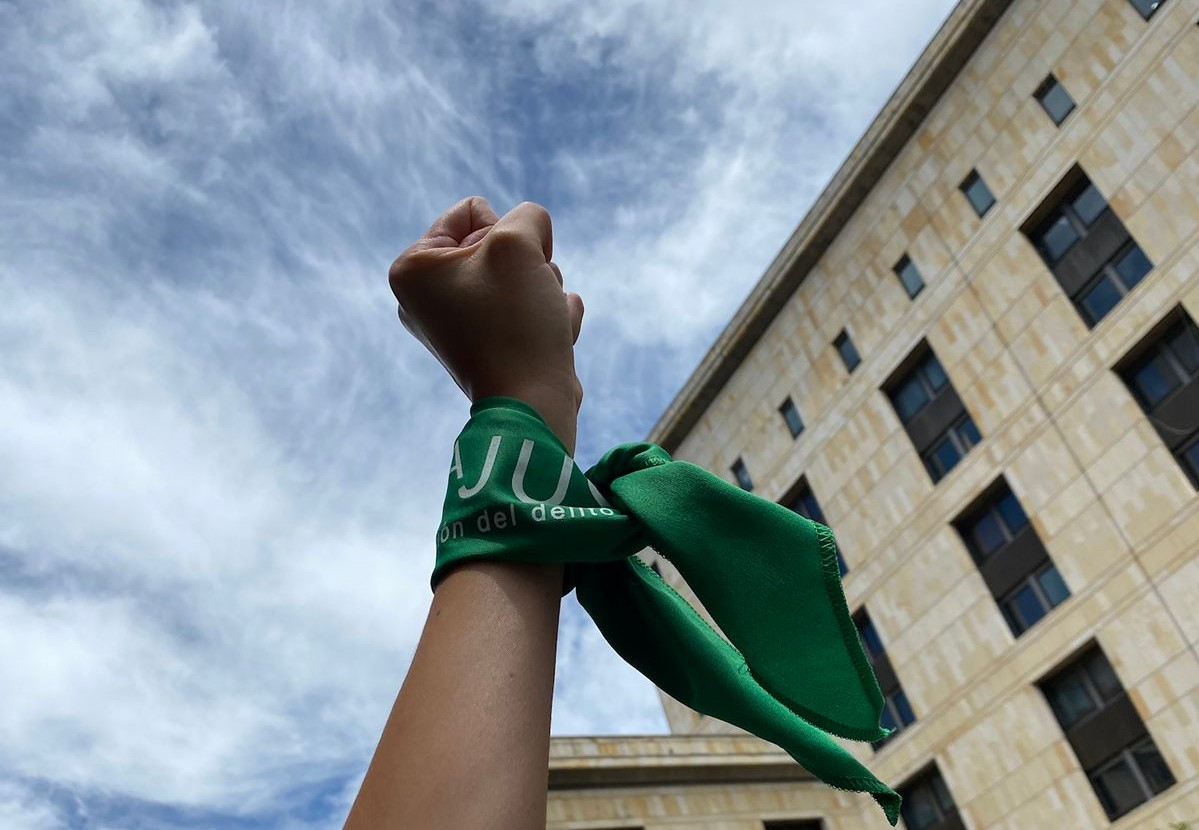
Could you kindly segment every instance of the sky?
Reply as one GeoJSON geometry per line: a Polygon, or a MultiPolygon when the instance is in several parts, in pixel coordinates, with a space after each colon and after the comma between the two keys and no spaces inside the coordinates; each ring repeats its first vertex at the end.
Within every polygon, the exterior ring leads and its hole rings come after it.
{"type": "MultiPolygon", "coordinates": [[[[556,262],[588,308],[576,359],[585,390],[578,461],[585,468],[612,444],[643,438],[946,16],[953,0],[671,2],[640,0],[284,3],[0,0],[0,821],[2,828],[340,828],[412,655],[431,596],[428,580],[450,449],[469,404],[437,364],[399,325],[386,277],[389,264],[444,209],[465,195],[484,195],[501,214],[524,199],[546,205],[554,220],[556,262]]],[[[554,734],[665,732],[657,692],[609,650],[573,597],[563,604],[553,716],[554,734]]]]}

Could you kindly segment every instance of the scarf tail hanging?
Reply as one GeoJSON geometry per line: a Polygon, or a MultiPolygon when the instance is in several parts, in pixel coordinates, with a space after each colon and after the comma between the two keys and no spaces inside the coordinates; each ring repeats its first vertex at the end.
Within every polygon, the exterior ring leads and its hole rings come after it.
{"type": "Polygon", "coordinates": [[[696,466],[672,460],[662,448],[644,443],[613,447],[585,477],[533,408],[510,398],[490,398],[475,403],[454,448],[432,582],[436,584],[457,562],[474,559],[516,562],[565,562],[567,581],[614,650],[672,697],[700,712],[727,721],[783,748],[812,774],[837,788],[871,793],[893,826],[898,818],[899,796],[877,779],[827,732],[858,740],[874,740],[889,734],[878,725],[883,700],[845,605],[830,531],[777,505],[744,492],[696,466]],[[731,643],[709,626],[694,608],[632,554],[651,545],[674,564],[731,643]]]}
{"type": "Polygon", "coordinates": [[[815,777],[838,789],[869,793],[883,810],[891,825],[896,825],[901,798],[878,779],[832,737],[797,715],[758,684],[741,654],[710,627],[666,582],[636,558],[589,567],[581,575],[575,593],[613,649],[669,696],[695,711],[730,723],[782,748],[815,777]]]}

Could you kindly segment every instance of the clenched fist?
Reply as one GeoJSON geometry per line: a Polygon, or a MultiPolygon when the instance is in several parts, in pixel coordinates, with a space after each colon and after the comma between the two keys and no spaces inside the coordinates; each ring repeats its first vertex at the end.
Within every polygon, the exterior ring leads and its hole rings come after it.
{"type": "Polygon", "coordinates": [[[470,197],[457,203],[432,224],[429,230],[393,262],[389,276],[403,325],[430,350],[472,401],[497,394],[519,399],[534,407],[573,454],[576,420],[583,393],[575,371],[573,347],[579,335],[584,309],[578,294],[564,293],[561,272],[552,260],[552,229],[547,210],[526,201],[499,218],[482,197],[470,197]]]}

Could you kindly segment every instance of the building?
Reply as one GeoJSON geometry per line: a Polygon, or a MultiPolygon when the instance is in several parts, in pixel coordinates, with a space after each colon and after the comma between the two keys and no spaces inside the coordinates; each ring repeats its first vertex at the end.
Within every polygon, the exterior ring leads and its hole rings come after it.
{"type": "MultiPolygon", "coordinates": [[[[652,431],[650,441],[834,528],[845,564],[844,587],[887,699],[886,719],[901,730],[881,746],[854,745],[873,771],[905,795],[907,828],[1167,828],[1183,821],[1199,826],[1199,193],[1199,0],[962,0],[652,431]]],[[[673,737],[555,739],[551,774],[550,827],[736,830],[884,827],[885,821],[869,797],[836,792],[804,777],[780,752],[664,699],[673,737]]],[[[687,591],[664,560],[663,576],[687,591]]]]}

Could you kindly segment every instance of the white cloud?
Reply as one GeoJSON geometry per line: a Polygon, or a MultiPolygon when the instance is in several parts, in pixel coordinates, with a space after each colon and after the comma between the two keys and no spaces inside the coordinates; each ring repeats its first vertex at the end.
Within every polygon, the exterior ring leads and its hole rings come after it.
{"type": "Polygon", "coordinates": [[[9,830],[58,830],[67,826],[56,809],[39,801],[36,796],[25,788],[10,782],[0,782],[0,825],[9,830]]]}

